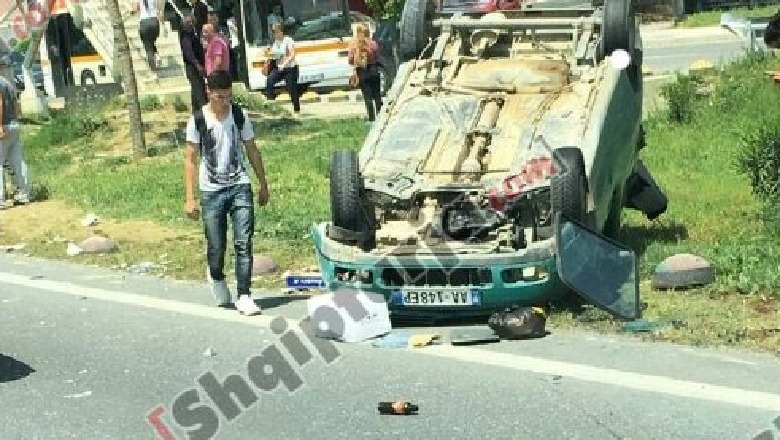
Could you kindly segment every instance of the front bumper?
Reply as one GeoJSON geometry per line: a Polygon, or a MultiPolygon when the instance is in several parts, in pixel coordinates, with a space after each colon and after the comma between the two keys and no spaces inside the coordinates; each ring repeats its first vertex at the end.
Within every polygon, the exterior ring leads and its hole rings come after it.
{"type": "Polygon", "coordinates": [[[552,245],[499,254],[474,254],[453,256],[431,255],[420,255],[386,256],[363,252],[356,248],[343,245],[326,236],[327,223],[320,223],[311,229],[323,281],[328,290],[355,289],[383,295],[392,314],[440,317],[480,316],[515,305],[523,306],[538,305],[562,299],[568,291],[558,276],[555,258],[552,245]],[[456,287],[476,296],[476,300],[470,305],[403,304],[405,286],[396,275],[403,272],[420,280],[412,285],[416,288],[434,291],[456,287]],[[523,276],[523,269],[534,274],[523,276]],[[442,281],[446,277],[450,282],[442,281]]]}

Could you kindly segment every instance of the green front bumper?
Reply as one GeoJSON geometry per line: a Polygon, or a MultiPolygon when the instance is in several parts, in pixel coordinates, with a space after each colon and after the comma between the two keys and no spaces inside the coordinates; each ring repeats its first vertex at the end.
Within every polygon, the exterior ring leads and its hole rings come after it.
{"type": "MultiPolygon", "coordinates": [[[[554,255],[550,247],[531,249],[499,254],[478,254],[454,256],[400,256],[391,258],[360,252],[346,252],[344,247],[328,238],[325,233],[327,224],[321,223],[311,228],[317,258],[327,290],[354,289],[383,295],[392,314],[438,317],[455,317],[484,315],[515,305],[524,306],[537,305],[563,299],[568,291],[558,276],[554,255]],[[403,286],[383,282],[383,271],[390,269],[429,273],[453,272],[453,270],[472,273],[476,271],[482,274],[481,282],[468,284],[458,283],[459,288],[468,289],[472,295],[476,295],[477,301],[471,305],[404,305],[401,299],[404,292],[403,286]],[[547,276],[529,279],[516,276],[522,269],[534,267],[543,269],[547,276]],[[347,281],[336,274],[353,275],[353,280],[347,281]]],[[[449,287],[442,284],[424,284],[426,288],[435,289],[449,287]]]]}

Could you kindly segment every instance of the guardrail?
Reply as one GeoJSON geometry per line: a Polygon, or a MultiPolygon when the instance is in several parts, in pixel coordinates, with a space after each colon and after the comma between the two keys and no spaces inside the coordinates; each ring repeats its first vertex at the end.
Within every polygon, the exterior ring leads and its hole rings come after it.
{"type": "Polygon", "coordinates": [[[750,52],[764,52],[769,50],[764,41],[764,33],[771,17],[764,17],[748,19],[734,16],[728,13],[721,14],[720,26],[729,30],[739,36],[742,40],[744,47],[750,52]]]}

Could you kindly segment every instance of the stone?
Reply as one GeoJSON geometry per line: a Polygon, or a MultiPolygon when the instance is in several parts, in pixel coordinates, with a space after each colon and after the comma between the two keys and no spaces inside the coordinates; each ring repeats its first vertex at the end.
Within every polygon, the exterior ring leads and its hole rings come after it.
{"type": "Polygon", "coordinates": [[[83,253],[104,253],[113,251],[117,249],[118,244],[115,240],[97,235],[95,235],[86,239],[77,245],[83,253]]]}
{"type": "Polygon", "coordinates": [[[715,271],[711,264],[705,259],[699,256],[686,253],[672,255],[667,258],[656,267],[652,283],[652,287],[658,290],[667,289],[686,288],[705,285],[711,283],[714,279],[715,275],[715,271]]]}
{"type": "Polygon", "coordinates": [[[267,256],[258,254],[254,254],[253,258],[252,277],[261,276],[270,274],[276,271],[278,267],[274,260],[267,256]]]}

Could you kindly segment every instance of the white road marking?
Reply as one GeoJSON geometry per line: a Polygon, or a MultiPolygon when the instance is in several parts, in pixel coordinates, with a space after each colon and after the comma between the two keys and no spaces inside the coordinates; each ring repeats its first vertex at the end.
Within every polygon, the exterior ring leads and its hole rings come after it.
{"type": "MultiPolygon", "coordinates": [[[[490,351],[476,348],[441,345],[412,350],[417,353],[460,361],[549,375],[558,375],[568,378],[644,391],[748,407],[775,412],[780,411],[780,395],[659,376],[649,375],[593,366],[490,351]]],[[[143,295],[86,287],[67,282],[44,279],[32,279],[28,276],[5,273],[0,273],[0,283],[70,295],[90,298],[201,317],[268,328],[276,316],[263,315],[246,317],[233,310],[223,310],[216,307],[164,299],[143,295]]],[[[297,321],[285,318],[289,327],[298,330],[297,321]]]]}

